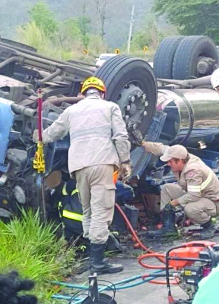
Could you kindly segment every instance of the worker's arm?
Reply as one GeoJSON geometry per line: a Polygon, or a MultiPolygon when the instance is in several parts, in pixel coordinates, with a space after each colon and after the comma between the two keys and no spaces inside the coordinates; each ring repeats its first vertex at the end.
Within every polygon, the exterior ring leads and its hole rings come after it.
{"type": "Polygon", "coordinates": [[[51,126],[50,126],[44,130],[42,135],[43,139],[43,143],[46,144],[60,139],[66,136],[69,130],[68,125],[68,107],[58,118],[58,119],[53,122],[51,126]]]}
{"type": "Polygon", "coordinates": [[[142,143],[142,147],[144,147],[145,151],[151,153],[155,155],[159,155],[160,156],[164,154],[167,149],[168,151],[169,146],[165,145],[164,145],[161,143],[159,143],[143,141],[142,143]]]}
{"type": "Polygon", "coordinates": [[[185,194],[177,199],[177,201],[180,203],[178,204],[193,202],[198,201],[201,197],[201,191],[202,179],[202,175],[201,171],[197,170],[198,169],[194,170],[195,169],[188,171],[186,174],[187,190],[186,194],[185,194]]]}
{"type": "Polygon", "coordinates": [[[118,105],[115,104],[112,109],[112,139],[114,143],[119,157],[120,163],[126,162],[130,160],[130,149],[131,145],[128,139],[128,135],[124,121],[122,117],[121,111],[118,105]]]}

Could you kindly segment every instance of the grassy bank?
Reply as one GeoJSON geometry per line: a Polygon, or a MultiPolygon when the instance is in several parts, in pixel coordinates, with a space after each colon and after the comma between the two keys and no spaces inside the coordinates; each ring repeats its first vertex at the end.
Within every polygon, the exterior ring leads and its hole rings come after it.
{"type": "Polygon", "coordinates": [[[67,249],[63,238],[57,239],[55,234],[56,228],[51,222],[46,225],[39,222],[39,212],[34,214],[31,210],[27,212],[23,211],[23,217],[20,219],[14,219],[7,225],[0,221],[0,272],[5,273],[11,270],[17,270],[22,277],[33,279],[36,284],[35,288],[32,293],[36,295],[41,303],[51,303],[51,295],[56,292],[48,282],[51,280],[60,280],[64,275],[69,274],[75,262],[75,253],[74,249],[67,249]]]}

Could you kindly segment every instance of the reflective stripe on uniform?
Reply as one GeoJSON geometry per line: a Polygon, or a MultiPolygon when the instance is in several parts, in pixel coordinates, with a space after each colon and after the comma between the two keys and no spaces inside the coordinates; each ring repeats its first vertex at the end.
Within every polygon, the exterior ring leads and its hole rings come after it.
{"type": "Polygon", "coordinates": [[[188,185],[187,189],[189,193],[190,192],[201,192],[201,185],[196,186],[188,185]]]}
{"type": "Polygon", "coordinates": [[[78,221],[82,221],[83,219],[83,215],[76,213],[71,212],[66,210],[63,210],[63,212],[62,216],[66,218],[72,219],[78,221]]]}
{"type": "Polygon", "coordinates": [[[76,213],[66,210],[63,210],[63,212],[61,212],[62,204],[61,200],[58,204],[59,216],[62,217],[63,217],[71,219],[78,221],[82,221],[83,219],[83,215],[76,213]]]}
{"type": "MultiPolygon", "coordinates": [[[[62,189],[62,195],[65,196],[69,195],[66,188],[66,183],[65,183],[62,189]]],[[[74,194],[79,193],[78,189],[74,189],[71,194],[72,197],[74,194]]]]}
{"type": "MultiPolygon", "coordinates": [[[[83,217],[83,215],[69,211],[64,209],[61,215],[63,217],[74,220],[78,221],[82,221],[83,217]]],[[[66,187],[66,183],[65,183],[62,189],[62,195],[65,196],[70,195],[67,192],[66,187]]],[[[74,189],[71,194],[71,196],[72,196],[77,193],[79,193],[78,189],[74,189]]],[[[59,210],[60,210],[62,206],[62,202],[60,201],[58,204],[58,206],[59,210]]]]}
{"type": "Polygon", "coordinates": [[[213,177],[213,173],[211,170],[208,177],[201,185],[201,190],[205,189],[210,183],[213,177]]]}
{"type": "Polygon", "coordinates": [[[66,183],[65,183],[62,189],[62,195],[67,196],[68,194],[66,188],[66,183]]]}
{"type": "Polygon", "coordinates": [[[200,185],[188,185],[187,189],[189,193],[190,192],[200,192],[206,188],[211,182],[213,177],[213,173],[211,170],[206,180],[200,185]]]}

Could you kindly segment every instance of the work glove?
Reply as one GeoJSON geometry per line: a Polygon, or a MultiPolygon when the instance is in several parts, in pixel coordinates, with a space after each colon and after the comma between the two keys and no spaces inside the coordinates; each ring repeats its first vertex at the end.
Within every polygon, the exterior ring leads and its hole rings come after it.
{"type": "Polygon", "coordinates": [[[129,162],[127,163],[121,163],[118,176],[118,180],[121,180],[124,184],[127,181],[130,176],[132,171],[131,167],[131,163],[129,162]]]}
{"type": "Polygon", "coordinates": [[[133,129],[130,131],[131,135],[131,140],[130,140],[133,145],[142,146],[144,140],[141,132],[139,129],[133,129]]]}

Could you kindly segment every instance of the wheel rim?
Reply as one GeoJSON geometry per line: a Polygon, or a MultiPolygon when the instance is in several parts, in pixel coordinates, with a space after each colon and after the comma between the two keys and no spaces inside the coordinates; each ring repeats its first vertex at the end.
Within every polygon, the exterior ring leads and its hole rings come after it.
{"type": "Polygon", "coordinates": [[[118,98],[116,102],[120,107],[122,114],[124,120],[126,124],[128,131],[131,127],[135,128],[141,128],[141,124],[144,119],[148,114],[148,109],[149,103],[146,98],[147,98],[146,94],[141,90],[141,88],[133,83],[129,83],[122,89],[118,96],[118,98]]]}

